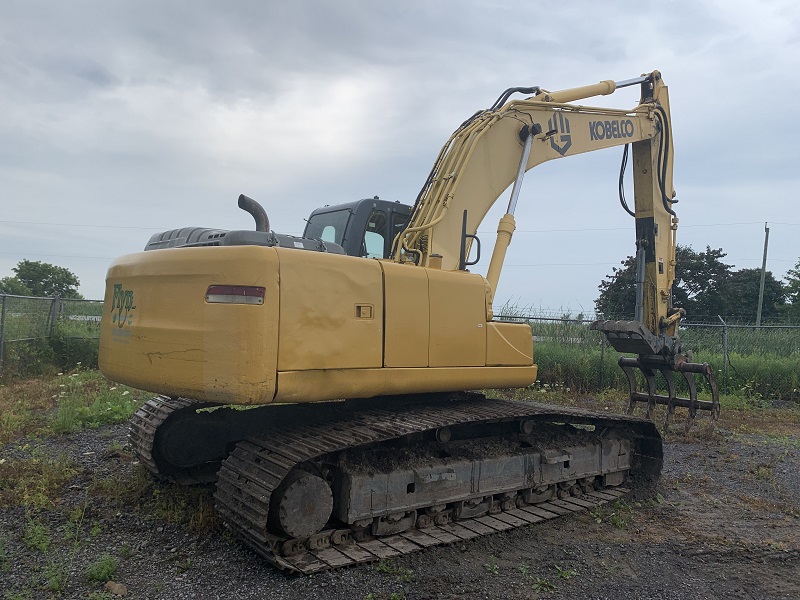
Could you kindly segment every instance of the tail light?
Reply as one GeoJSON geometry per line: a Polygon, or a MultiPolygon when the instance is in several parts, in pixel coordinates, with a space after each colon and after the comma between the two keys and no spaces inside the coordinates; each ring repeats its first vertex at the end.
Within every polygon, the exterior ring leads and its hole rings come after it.
{"type": "Polygon", "coordinates": [[[219,285],[211,285],[206,292],[206,303],[248,304],[261,305],[264,303],[265,291],[265,287],[243,286],[219,285]]]}

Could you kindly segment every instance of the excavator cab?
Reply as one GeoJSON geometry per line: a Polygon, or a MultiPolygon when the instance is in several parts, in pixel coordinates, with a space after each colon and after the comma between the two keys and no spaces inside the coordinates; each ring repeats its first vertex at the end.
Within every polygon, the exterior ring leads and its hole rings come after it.
{"type": "Polygon", "coordinates": [[[319,240],[325,243],[333,243],[342,246],[346,254],[352,256],[383,259],[389,256],[393,240],[404,228],[409,219],[411,207],[397,201],[393,202],[374,197],[370,199],[364,199],[348,203],[318,208],[313,211],[307,222],[303,238],[319,240]]]}

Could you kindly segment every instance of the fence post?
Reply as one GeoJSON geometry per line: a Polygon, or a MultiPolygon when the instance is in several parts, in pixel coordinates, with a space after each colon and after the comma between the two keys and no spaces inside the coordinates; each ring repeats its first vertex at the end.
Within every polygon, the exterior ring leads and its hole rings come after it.
{"type": "Polygon", "coordinates": [[[2,299],[2,306],[0,309],[0,374],[2,373],[4,354],[4,342],[5,324],[6,306],[7,296],[3,294],[2,299]]]}
{"type": "Polygon", "coordinates": [[[53,337],[57,319],[60,313],[60,299],[58,296],[54,296],[52,301],[50,317],[48,336],[53,337]]]}
{"type": "Polygon", "coordinates": [[[728,395],[728,328],[726,323],[721,316],[718,315],[719,320],[723,323],[723,338],[722,342],[723,348],[723,393],[728,395]]]}
{"type": "Polygon", "coordinates": [[[600,380],[599,389],[602,391],[604,388],[604,358],[605,338],[601,336],[601,340],[600,369],[600,380]]]}

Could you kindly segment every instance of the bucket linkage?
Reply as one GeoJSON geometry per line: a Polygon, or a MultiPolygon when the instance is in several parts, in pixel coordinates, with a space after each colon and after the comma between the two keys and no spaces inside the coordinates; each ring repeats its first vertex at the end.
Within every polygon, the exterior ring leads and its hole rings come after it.
{"type": "Polygon", "coordinates": [[[689,409],[684,430],[689,430],[699,410],[709,410],[712,430],[720,412],[718,386],[711,366],[707,363],[691,363],[691,357],[680,353],[680,344],[676,338],[654,335],[638,321],[597,321],[589,325],[591,329],[602,331],[615,349],[620,352],[638,354],[637,358],[621,357],[618,363],[625,373],[629,383],[630,395],[627,412],[632,415],[638,401],[647,404],[646,417],[652,420],[656,405],[665,405],[667,410],[663,429],[668,430],[673,419],[675,406],[689,409]],[[711,394],[711,400],[698,400],[695,374],[701,374],[708,384],[711,394]],[[674,376],[676,370],[685,378],[689,398],[678,397],[674,376]],[[667,395],[656,393],[656,375],[659,371],[663,375],[667,389],[667,395]],[[638,391],[636,369],[641,372],[646,382],[647,392],[638,391]]]}

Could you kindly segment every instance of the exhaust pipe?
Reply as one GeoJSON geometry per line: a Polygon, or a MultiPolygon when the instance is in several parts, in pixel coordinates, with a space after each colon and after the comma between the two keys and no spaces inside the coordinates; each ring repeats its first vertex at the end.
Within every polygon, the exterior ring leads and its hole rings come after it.
{"type": "Polygon", "coordinates": [[[255,200],[241,193],[238,199],[238,207],[251,214],[255,221],[255,230],[258,231],[267,232],[270,230],[268,217],[263,207],[255,200]]]}

